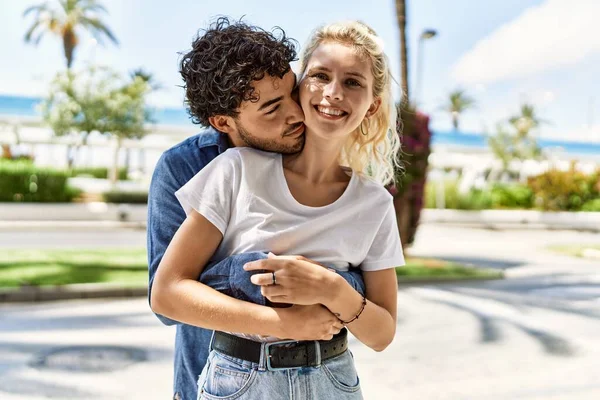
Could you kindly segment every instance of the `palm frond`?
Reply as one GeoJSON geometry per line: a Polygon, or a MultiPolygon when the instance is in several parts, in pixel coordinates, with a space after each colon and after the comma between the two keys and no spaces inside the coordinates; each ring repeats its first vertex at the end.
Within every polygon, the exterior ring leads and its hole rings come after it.
{"type": "Polygon", "coordinates": [[[34,11],[36,11],[36,14],[39,14],[44,11],[48,11],[49,9],[48,2],[45,2],[37,5],[31,6],[24,10],[23,15],[23,17],[25,17],[29,14],[34,11]]]}
{"type": "Polygon", "coordinates": [[[82,17],[81,20],[82,25],[86,26],[86,25],[90,26],[94,28],[95,34],[100,36],[102,34],[110,39],[113,43],[118,44],[118,41],[115,36],[112,32],[103,22],[96,18],[82,17]]]}
{"type": "Polygon", "coordinates": [[[41,26],[42,22],[40,20],[36,20],[27,31],[24,37],[25,42],[32,42],[32,37],[37,28],[41,26]]]}

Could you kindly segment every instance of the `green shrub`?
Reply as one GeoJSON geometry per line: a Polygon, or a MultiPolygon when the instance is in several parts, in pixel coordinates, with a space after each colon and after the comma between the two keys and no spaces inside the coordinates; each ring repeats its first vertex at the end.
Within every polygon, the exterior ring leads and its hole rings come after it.
{"type": "Polygon", "coordinates": [[[105,202],[112,203],[119,203],[142,204],[146,204],[148,199],[148,192],[137,192],[115,191],[111,191],[103,193],[103,197],[105,202]]]}
{"type": "MultiPolygon", "coordinates": [[[[460,193],[458,189],[458,181],[446,181],[444,183],[445,209],[472,210],[479,210],[491,208],[492,204],[492,196],[490,192],[486,190],[473,189],[464,194],[460,193]]],[[[439,184],[436,182],[428,182],[425,195],[426,203],[426,208],[436,208],[436,190],[439,184]]]]}
{"type": "MultiPolygon", "coordinates": [[[[83,176],[87,175],[92,176],[99,179],[108,179],[109,172],[108,168],[102,167],[77,167],[72,169],[71,176],[75,177],[78,176],[83,176]]],[[[119,168],[118,175],[118,180],[127,180],[128,176],[127,169],[125,168],[119,168]]]]}
{"type": "Polygon", "coordinates": [[[600,198],[600,184],[598,172],[594,174],[586,175],[572,168],[568,171],[550,170],[543,174],[533,177],[528,180],[528,185],[534,194],[535,199],[534,202],[535,206],[547,211],[576,211],[583,210],[583,206],[590,207],[597,203],[592,202],[600,198]]]}
{"type": "Polygon", "coordinates": [[[526,186],[515,184],[508,185],[506,184],[495,184],[491,190],[491,198],[492,208],[513,208],[528,209],[533,207],[534,201],[534,195],[531,189],[526,186]]]}
{"type": "Polygon", "coordinates": [[[41,168],[37,167],[28,161],[14,161],[0,160],[0,201],[5,202],[69,202],[78,195],[77,191],[67,186],[68,172],[57,170],[50,168],[41,168]]]}
{"type": "Polygon", "coordinates": [[[581,211],[594,212],[600,212],[600,197],[596,199],[590,200],[584,203],[581,208],[581,211]]]}

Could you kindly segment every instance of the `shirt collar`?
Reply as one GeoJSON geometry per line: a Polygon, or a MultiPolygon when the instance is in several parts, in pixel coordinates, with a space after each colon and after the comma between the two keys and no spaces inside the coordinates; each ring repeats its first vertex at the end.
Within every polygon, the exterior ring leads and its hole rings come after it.
{"type": "Polygon", "coordinates": [[[227,135],[218,131],[212,127],[209,127],[202,132],[199,136],[198,141],[198,145],[200,148],[212,146],[217,146],[220,154],[231,147],[228,140],[227,135]]]}

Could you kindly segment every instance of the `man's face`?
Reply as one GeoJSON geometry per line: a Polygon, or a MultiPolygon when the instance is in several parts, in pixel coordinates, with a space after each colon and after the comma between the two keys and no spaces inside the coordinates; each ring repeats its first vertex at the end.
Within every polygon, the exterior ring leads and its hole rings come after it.
{"type": "Polygon", "coordinates": [[[295,91],[296,79],[294,74],[291,70],[281,79],[266,75],[263,79],[254,82],[253,86],[259,99],[257,102],[245,101],[241,104],[238,117],[234,119],[234,132],[230,133],[233,144],[237,146],[249,146],[263,150],[287,154],[299,152],[302,148],[304,143],[304,116],[298,102],[295,91]]]}

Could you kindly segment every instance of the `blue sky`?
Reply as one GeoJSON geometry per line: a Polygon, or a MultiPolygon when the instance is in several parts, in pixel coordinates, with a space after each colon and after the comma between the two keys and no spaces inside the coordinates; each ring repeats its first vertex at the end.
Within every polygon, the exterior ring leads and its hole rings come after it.
{"type": "MultiPolygon", "coordinates": [[[[412,94],[415,94],[416,51],[419,34],[426,28],[436,29],[440,35],[424,43],[423,83],[419,99],[420,108],[431,115],[432,129],[450,130],[450,116],[439,109],[452,89],[462,87],[477,100],[477,108],[467,112],[461,120],[461,126],[465,131],[493,133],[497,123],[517,112],[521,102],[526,101],[535,104],[542,118],[549,122],[540,129],[541,136],[600,141],[600,45],[600,25],[594,19],[600,12],[600,1],[594,0],[411,0],[408,5],[408,29],[412,94]]],[[[181,107],[182,93],[177,67],[178,53],[188,48],[198,29],[206,26],[217,15],[244,16],[247,21],[269,29],[278,24],[302,45],[316,25],[339,20],[360,19],[372,26],[384,40],[386,50],[392,62],[394,75],[399,80],[399,40],[393,0],[307,0],[300,2],[265,0],[224,0],[212,2],[193,0],[162,1],[158,0],[102,0],[110,14],[103,18],[119,39],[120,45],[94,46],[88,36],[82,35],[81,44],[76,51],[74,67],[78,68],[90,61],[106,64],[124,72],[141,67],[153,73],[165,88],[153,96],[152,103],[162,106],[181,107]]],[[[22,19],[23,9],[38,2],[26,0],[0,0],[1,9],[0,18],[0,94],[43,96],[48,82],[64,65],[61,43],[52,36],[45,37],[37,48],[23,43],[23,36],[32,19],[22,19]]]]}

